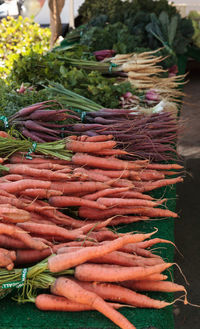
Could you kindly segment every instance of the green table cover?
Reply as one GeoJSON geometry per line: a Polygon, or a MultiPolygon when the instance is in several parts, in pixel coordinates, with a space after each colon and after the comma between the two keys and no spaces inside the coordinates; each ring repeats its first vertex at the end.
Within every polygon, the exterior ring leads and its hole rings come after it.
{"type": "MultiPolygon", "coordinates": [[[[9,295],[0,301],[0,329],[9,329],[13,328],[18,329],[34,329],[38,328],[49,329],[98,329],[117,329],[118,327],[109,320],[99,313],[95,311],[79,312],[47,312],[37,310],[34,304],[30,303],[22,304],[17,304],[9,295]]],[[[168,306],[167,308],[159,310],[126,308],[121,309],[120,312],[123,314],[139,329],[154,327],[158,329],[174,329],[172,306],[168,306]]],[[[156,226],[159,231],[154,235],[155,236],[174,241],[174,219],[170,218],[166,219],[150,221],[133,224],[123,227],[120,231],[133,231],[152,232],[156,226]]],[[[162,188],[151,194],[157,198],[161,198],[165,197],[168,199],[167,206],[170,210],[175,211],[176,201],[176,187],[168,187],[162,188]]],[[[174,247],[167,244],[159,244],[154,247],[160,247],[156,251],[156,253],[162,256],[167,261],[173,261],[174,247]]],[[[148,294],[152,297],[169,301],[173,301],[173,294],[159,293],[156,292],[148,294]]],[[[165,273],[171,278],[174,276],[171,269],[165,273]]]]}

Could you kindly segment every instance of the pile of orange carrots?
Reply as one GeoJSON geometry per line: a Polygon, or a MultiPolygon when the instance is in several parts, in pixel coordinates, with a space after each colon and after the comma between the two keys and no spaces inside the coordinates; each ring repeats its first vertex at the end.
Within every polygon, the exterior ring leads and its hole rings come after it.
{"type": "Polygon", "coordinates": [[[148,249],[156,243],[171,243],[170,241],[151,237],[153,233],[145,234],[116,233],[106,227],[160,217],[177,217],[177,214],[167,209],[163,204],[167,199],[156,200],[146,193],[160,187],[177,183],[183,180],[179,174],[182,167],[177,164],[153,164],[146,160],[127,161],[118,159],[118,155],[123,151],[115,148],[116,144],[110,135],[93,137],[83,136],[79,137],[73,136],[67,139],[66,148],[74,153],[71,161],[60,160],[37,154],[33,155],[31,161],[22,153],[16,153],[2,163],[9,169],[0,179],[0,248],[0,267],[4,267],[10,270],[19,265],[37,263],[49,256],[47,266],[51,273],[74,269],[74,279],[59,276],[52,285],[51,290],[54,295],[60,295],[65,297],[39,295],[36,299],[36,306],[42,309],[63,310],[72,310],[74,305],[74,310],[96,309],[106,315],[121,328],[136,328],[116,310],[124,304],[138,307],[150,307],[161,308],[170,304],[163,301],[156,301],[149,297],[135,292],[135,290],[180,291],[185,291],[184,287],[168,281],[164,281],[167,277],[162,272],[174,264],[164,262],[161,257],[154,254],[148,249]],[[105,300],[123,304],[108,304],[105,300]],[[169,175],[175,175],[175,178],[168,178],[169,175]]]}

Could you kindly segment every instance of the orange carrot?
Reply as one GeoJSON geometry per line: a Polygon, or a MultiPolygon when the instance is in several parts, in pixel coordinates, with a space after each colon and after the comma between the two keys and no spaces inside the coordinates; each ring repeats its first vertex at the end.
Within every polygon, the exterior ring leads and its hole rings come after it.
{"type": "Polygon", "coordinates": [[[139,176],[142,179],[140,180],[148,181],[153,180],[164,179],[165,177],[166,176],[158,171],[154,170],[148,170],[142,169],[144,170],[140,171],[139,176]]]}
{"type": "Polygon", "coordinates": [[[51,189],[58,190],[67,195],[68,194],[73,194],[77,193],[84,192],[87,194],[93,192],[104,189],[109,187],[107,184],[99,182],[57,182],[52,182],[51,185],[51,189]]]}
{"type": "Polygon", "coordinates": [[[13,250],[18,249],[26,249],[28,248],[26,244],[22,241],[18,239],[16,239],[10,236],[8,236],[4,234],[0,234],[0,247],[2,247],[13,250]]]}
{"type": "Polygon", "coordinates": [[[174,247],[175,245],[172,241],[164,239],[159,238],[155,238],[142,242],[140,242],[134,245],[140,248],[148,248],[154,245],[154,244],[161,243],[165,243],[172,244],[174,247]]]}
{"type": "Polygon", "coordinates": [[[7,132],[3,131],[0,131],[0,137],[7,138],[11,137],[10,136],[7,132]]]}
{"type": "MultiPolygon", "coordinates": [[[[161,309],[171,304],[164,301],[156,300],[149,297],[133,291],[124,287],[115,284],[111,284],[95,282],[92,283],[88,282],[83,282],[76,280],[76,281],[79,285],[85,289],[95,293],[102,298],[106,300],[112,301],[116,301],[120,302],[137,307],[144,308],[150,308],[161,309]]],[[[134,286],[134,282],[133,280],[133,284],[134,286]]],[[[138,281],[141,282],[143,281],[138,281]]],[[[154,281],[153,284],[155,283],[154,281]]]]}
{"type": "MultiPolygon", "coordinates": [[[[139,278],[144,278],[151,274],[158,273],[162,272],[174,264],[170,263],[164,263],[151,266],[144,267],[144,266],[131,267],[119,266],[118,265],[96,264],[85,263],[76,266],[74,275],[77,280],[84,281],[108,282],[118,282],[128,280],[136,280],[139,278]]],[[[64,253],[62,256],[66,256],[64,253]]],[[[57,257],[59,256],[54,256],[57,257]]]]}
{"type": "Polygon", "coordinates": [[[124,192],[129,190],[129,187],[125,187],[121,188],[111,188],[102,190],[91,194],[88,194],[84,196],[83,195],[83,199],[93,200],[97,200],[99,198],[105,196],[109,196],[107,195],[111,194],[115,195],[113,194],[124,192]]]}
{"type": "Polygon", "coordinates": [[[86,206],[92,208],[102,209],[106,209],[106,206],[102,204],[99,202],[93,201],[86,199],[81,198],[72,196],[53,196],[49,198],[49,202],[52,206],[60,208],[64,207],[77,206],[86,206]]]}
{"type": "Polygon", "coordinates": [[[142,192],[145,192],[149,191],[165,186],[175,184],[181,182],[183,182],[183,178],[181,177],[177,177],[175,178],[159,180],[151,182],[148,183],[142,186],[138,189],[142,192]]]}
{"type": "Polygon", "coordinates": [[[123,284],[126,287],[130,289],[142,291],[151,291],[170,292],[175,292],[182,291],[186,292],[185,286],[177,284],[173,282],[167,281],[156,281],[145,279],[147,280],[141,280],[137,281],[137,280],[128,281],[124,281],[123,284]]]}
{"type": "Polygon", "coordinates": [[[111,149],[115,147],[116,146],[116,142],[114,141],[94,142],[84,142],[72,140],[69,139],[66,144],[66,149],[70,150],[76,153],[76,152],[85,153],[93,153],[106,149],[111,149]]]}
{"type": "Polygon", "coordinates": [[[105,175],[97,173],[96,173],[93,171],[88,170],[83,168],[75,168],[74,170],[74,174],[75,173],[85,174],[86,176],[89,180],[93,180],[99,182],[107,182],[111,179],[105,175]]]}
{"type": "Polygon", "coordinates": [[[178,164],[162,164],[148,163],[146,166],[146,168],[150,169],[161,170],[169,170],[173,169],[176,170],[183,169],[183,166],[182,166],[178,164]]]}
{"type": "Polygon", "coordinates": [[[34,163],[36,164],[49,163],[54,164],[67,165],[71,164],[71,161],[64,160],[58,159],[54,159],[38,155],[32,155],[32,159],[30,160],[25,157],[26,154],[20,153],[19,154],[15,154],[13,155],[9,158],[10,162],[10,163],[17,164],[15,163],[31,164],[29,163],[34,164],[34,163]]]}
{"type": "Polygon", "coordinates": [[[15,198],[16,200],[16,196],[13,194],[7,192],[1,189],[0,190],[0,196],[3,196],[11,198],[15,198]]]}
{"type": "Polygon", "coordinates": [[[97,198],[97,202],[106,207],[116,207],[116,206],[120,207],[124,207],[129,206],[129,207],[134,206],[139,206],[154,207],[160,203],[158,203],[153,201],[138,199],[131,199],[113,198],[108,198],[102,197],[98,199],[97,198]]]}
{"type": "Polygon", "coordinates": [[[135,326],[130,323],[122,314],[118,312],[111,306],[100,297],[98,295],[83,288],[75,282],[69,279],[70,278],[59,277],[51,287],[51,292],[54,294],[66,297],[75,302],[91,306],[95,309],[103,314],[107,317],[122,329],[136,329],[135,326]]]}
{"type": "Polygon", "coordinates": [[[45,169],[38,169],[27,166],[29,165],[23,164],[8,164],[9,172],[12,174],[19,174],[28,176],[32,177],[43,178],[51,181],[54,180],[65,180],[70,179],[70,176],[63,173],[60,173],[53,171],[45,169]]]}
{"type": "Polygon", "coordinates": [[[15,253],[13,250],[11,255],[7,250],[0,248],[0,267],[1,267],[5,268],[4,267],[8,270],[12,270],[14,266],[13,258],[15,258],[15,253]]]}
{"type": "Polygon", "coordinates": [[[43,250],[24,249],[22,250],[16,250],[16,257],[15,264],[18,265],[29,264],[39,262],[41,261],[52,254],[53,252],[51,248],[47,248],[43,250]]]}
{"type": "MultiPolygon", "coordinates": [[[[91,137],[86,135],[82,135],[82,136],[78,137],[78,140],[82,138],[83,137],[84,137],[85,141],[90,142],[102,142],[106,141],[111,140],[113,139],[113,135],[103,135],[91,136],[91,137]]],[[[70,137],[71,139],[71,136],[70,137]]]]}
{"type": "Polygon", "coordinates": [[[46,244],[38,240],[36,240],[33,238],[25,231],[19,227],[12,225],[8,224],[4,224],[0,223],[0,234],[3,234],[8,235],[17,239],[21,241],[25,244],[32,249],[42,250],[48,247],[46,244]]]}
{"type": "Polygon", "coordinates": [[[5,180],[12,181],[16,181],[24,179],[25,178],[21,175],[15,174],[10,174],[6,175],[0,178],[3,178],[5,180]]]}
{"type": "Polygon", "coordinates": [[[28,222],[26,223],[22,223],[16,224],[20,227],[31,233],[43,235],[55,236],[62,237],[67,240],[71,240],[75,239],[79,237],[79,231],[73,230],[68,230],[62,227],[55,225],[41,224],[28,222]]]}
{"type": "Polygon", "coordinates": [[[45,181],[32,179],[24,179],[22,180],[13,182],[5,183],[0,183],[0,189],[4,189],[6,192],[11,193],[19,193],[19,192],[28,188],[45,188],[47,189],[51,187],[51,183],[49,181],[45,181]]]}
{"type": "MultiPolygon", "coordinates": [[[[156,281],[163,281],[169,278],[167,277],[169,276],[159,273],[155,273],[150,275],[149,275],[144,278],[141,278],[141,280],[156,281]]],[[[140,281],[140,279],[135,280],[138,281],[140,281]]],[[[124,282],[120,283],[123,284],[123,283],[124,282]]]]}
{"type": "Polygon", "coordinates": [[[115,217],[111,220],[110,225],[115,226],[116,226],[120,224],[128,224],[136,222],[145,220],[149,220],[149,217],[145,216],[117,216],[115,217]]]}
{"type": "Polygon", "coordinates": [[[7,203],[18,208],[26,210],[30,212],[38,212],[42,214],[51,216],[53,217],[55,209],[49,205],[45,203],[45,205],[40,206],[36,201],[36,200],[21,198],[11,198],[3,196],[0,196],[0,204],[4,204],[7,203]]]}
{"type": "MultiPolygon", "coordinates": [[[[143,193],[130,190],[126,192],[118,192],[118,193],[114,195],[114,197],[127,198],[134,198],[139,199],[150,200],[154,200],[152,199],[154,198],[149,195],[143,194],[143,193]]],[[[113,197],[112,193],[109,197],[113,197]]]]}
{"type": "Polygon", "coordinates": [[[177,172],[176,171],[172,171],[162,170],[160,172],[165,175],[171,176],[176,175],[177,175],[177,172]]]}
{"type": "Polygon", "coordinates": [[[71,172],[72,170],[72,168],[68,165],[63,165],[55,163],[48,162],[40,163],[34,163],[30,162],[32,163],[26,163],[26,165],[32,168],[41,169],[43,169],[55,171],[65,170],[65,172],[71,172]]]}
{"type": "MultiPolygon", "coordinates": [[[[114,251],[110,253],[100,257],[96,257],[88,261],[88,262],[102,264],[109,264],[125,266],[129,267],[132,266],[147,266],[159,264],[164,261],[162,259],[154,258],[146,258],[138,256],[131,255],[124,252],[118,251],[114,251]]],[[[61,248],[60,248],[57,253],[57,254],[61,254],[68,253],[74,251],[79,250],[84,247],[78,246],[68,246],[61,248]]]]}
{"type": "Polygon", "coordinates": [[[116,239],[119,235],[110,230],[106,229],[102,230],[93,232],[95,231],[93,231],[88,233],[88,238],[91,239],[92,239],[97,242],[100,242],[108,240],[112,240],[116,239]]]}
{"type": "MultiPolygon", "coordinates": [[[[45,311],[61,311],[68,312],[66,311],[74,312],[78,311],[79,312],[81,311],[94,310],[94,306],[93,308],[92,305],[81,304],[76,302],[73,302],[65,297],[53,295],[51,294],[40,294],[36,297],[35,302],[35,304],[38,309],[45,311]]],[[[111,306],[116,309],[126,306],[126,305],[121,304],[117,303],[107,303],[111,306]]]]}
{"type": "Polygon", "coordinates": [[[106,254],[115,250],[117,250],[124,245],[130,243],[142,241],[150,237],[153,233],[148,233],[150,234],[136,234],[132,235],[128,234],[118,238],[112,241],[110,241],[103,245],[84,248],[84,249],[73,252],[66,255],[57,255],[53,257],[50,257],[48,261],[48,266],[51,272],[58,272],[68,268],[76,266],[77,264],[81,264],[93,258],[102,256],[106,254]]]}
{"type": "Polygon", "coordinates": [[[96,169],[92,169],[91,171],[105,175],[111,178],[130,178],[134,177],[135,178],[139,177],[139,173],[138,171],[124,170],[110,170],[96,169]]]}
{"type": "Polygon", "coordinates": [[[120,250],[124,251],[128,253],[133,253],[139,256],[153,258],[151,257],[159,258],[161,257],[157,255],[152,253],[151,251],[141,248],[140,249],[137,245],[131,244],[129,244],[127,245],[120,249],[120,250]]]}
{"type": "Polygon", "coordinates": [[[26,210],[19,209],[9,204],[0,204],[0,220],[4,222],[15,223],[29,221],[31,217],[29,212],[25,211],[26,210]]]}
{"type": "Polygon", "coordinates": [[[103,149],[103,150],[95,152],[93,152],[94,155],[107,156],[125,155],[129,153],[128,152],[124,150],[118,149],[103,149]]]}
{"type": "Polygon", "coordinates": [[[62,194],[62,192],[57,190],[45,189],[30,189],[32,188],[24,190],[20,193],[21,195],[28,196],[34,199],[35,198],[44,199],[48,199],[53,196],[61,196],[62,194]]]}
{"type": "Polygon", "coordinates": [[[85,207],[80,207],[79,210],[79,216],[83,218],[99,220],[118,215],[133,214],[150,217],[170,217],[177,218],[178,216],[177,214],[169,210],[165,209],[160,209],[149,207],[124,207],[122,208],[118,207],[114,207],[109,209],[103,210],[93,209],[85,207]]]}
{"type": "Polygon", "coordinates": [[[80,166],[86,165],[91,167],[116,170],[130,169],[134,170],[138,170],[142,167],[139,165],[133,163],[135,162],[130,162],[117,159],[111,157],[109,158],[102,158],[93,156],[86,154],[80,153],[76,153],[72,158],[72,163],[76,164],[77,165],[82,165],[80,166]]]}

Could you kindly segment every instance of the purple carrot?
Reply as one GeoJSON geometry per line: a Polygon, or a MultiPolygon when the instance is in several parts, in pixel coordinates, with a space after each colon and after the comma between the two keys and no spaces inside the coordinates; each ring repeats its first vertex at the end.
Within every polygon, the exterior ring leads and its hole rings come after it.
{"type": "Polygon", "coordinates": [[[84,132],[85,132],[90,129],[100,128],[102,127],[103,129],[103,126],[99,124],[80,124],[82,123],[73,125],[73,131],[84,132]]]}
{"type": "Polygon", "coordinates": [[[61,111],[62,111],[61,114],[63,111],[62,110],[45,110],[39,109],[37,110],[32,113],[27,117],[26,118],[26,119],[35,120],[43,120],[47,119],[47,121],[50,121],[49,118],[54,118],[54,117],[58,111],[59,111],[60,114],[60,112],[61,111]]]}
{"type": "Polygon", "coordinates": [[[24,136],[33,140],[37,142],[41,142],[42,143],[46,141],[38,137],[37,136],[37,135],[25,128],[23,128],[21,132],[24,136]]]}
{"type": "Polygon", "coordinates": [[[40,132],[36,131],[38,132],[34,132],[35,136],[42,139],[46,142],[51,142],[55,141],[60,140],[60,137],[58,136],[52,136],[45,133],[40,132]]]}
{"type": "Polygon", "coordinates": [[[37,109],[41,108],[42,107],[44,108],[49,106],[50,105],[43,106],[44,104],[51,103],[55,103],[59,104],[58,103],[56,100],[47,100],[49,101],[45,101],[34,104],[26,107],[18,111],[12,118],[19,117],[23,116],[24,117],[29,115],[34,111],[37,109]]]}
{"type": "Polygon", "coordinates": [[[23,121],[23,124],[27,129],[36,131],[41,132],[45,132],[49,134],[55,135],[59,133],[60,132],[56,132],[56,130],[53,130],[42,126],[37,122],[30,120],[26,120],[28,121],[23,121]]]}
{"type": "Polygon", "coordinates": [[[114,124],[118,121],[114,120],[105,119],[101,117],[96,117],[94,120],[95,123],[104,124],[102,125],[106,124],[104,125],[110,124],[114,124]]]}

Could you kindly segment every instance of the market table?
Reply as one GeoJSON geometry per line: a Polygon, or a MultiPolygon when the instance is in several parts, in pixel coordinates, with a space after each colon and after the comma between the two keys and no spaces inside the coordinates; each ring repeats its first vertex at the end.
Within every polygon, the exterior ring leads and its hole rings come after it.
{"type": "MultiPolygon", "coordinates": [[[[34,329],[38,328],[49,329],[113,329],[119,328],[114,324],[98,312],[94,311],[80,312],[46,312],[37,310],[33,303],[17,304],[9,295],[1,300],[0,325],[0,329],[9,329],[13,328],[18,329],[34,329]]],[[[146,309],[123,308],[119,311],[123,314],[135,325],[137,329],[149,329],[152,327],[158,329],[174,329],[173,310],[173,306],[168,306],[167,308],[158,310],[146,309]]],[[[167,218],[169,219],[147,221],[129,225],[120,229],[121,232],[130,231],[137,231],[148,232],[152,231],[156,228],[158,228],[158,232],[154,236],[174,241],[174,218],[167,218]]],[[[155,191],[150,194],[156,198],[164,197],[168,199],[167,204],[168,209],[175,211],[176,203],[176,186],[168,186],[155,191]]],[[[153,247],[157,249],[155,252],[163,257],[166,261],[173,262],[174,248],[172,245],[164,244],[160,244],[153,247]]],[[[173,294],[159,293],[155,292],[148,294],[154,298],[161,299],[170,302],[173,300],[173,294]]],[[[172,270],[166,272],[171,280],[173,276],[172,270]]]]}

